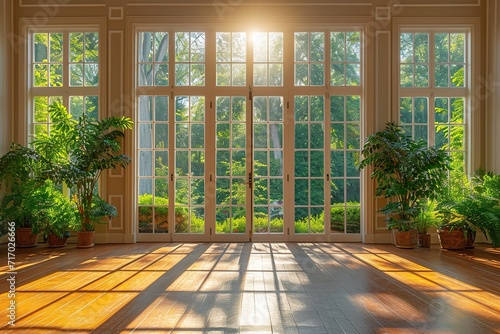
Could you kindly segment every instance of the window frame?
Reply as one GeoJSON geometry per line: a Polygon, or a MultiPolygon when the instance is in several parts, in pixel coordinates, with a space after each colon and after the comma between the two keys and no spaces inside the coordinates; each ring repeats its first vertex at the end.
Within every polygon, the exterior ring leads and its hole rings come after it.
{"type": "MultiPolygon", "coordinates": [[[[434,99],[438,97],[464,97],[466,111],[464,116],[465,128],[464,151],[465,159],[464,170],[468,175],[483,164],[484,156],[481,147],[481,138],[480,134],[482,118],[480,111],[484,102],[480,92],[481,83],[479,78],[481,49],[480,22],[479,18],[404,18],[398,17],[393,20],[392,57],[392,93],[392,111],[389,118],[399,124],[399,113],[400,97],[427,97],[429,102],[429,116],[428,120],[429,130],[434,128],[434,118],[432,110],[434,110],[434,99]],[[468,46],[465,51],[466,65],[465,63],[466,78],[465,87],[435,87],[432,67],[435,63],[434,50],[429,49],[429,82],[428,87],[400,87],[400,36],[402,32],[428,32],[430,36],[436,32],[465,32],[468,46]]],[[[431,144],[435,140],[434,131],[430,131],[429,136],[431,144]]]]}
{"type": "MultiPolygon", "coordinates": [[[[19,135],[19,142],[24,145],[28,144],[33,133],[34,117],[34,106],[33,101],[35,96],[62,96],[64,106],[69,107],[69,96],[98,96],[98,118],[107,116],[106,90],[107,84],[107,66],[106,61],[111,61],[107,59],[107,35],[105,32],[105,19],[101,18],[71,19],[53,18],[43,25],[35,24],[30,20],[22,20],[20,29],[22,42],[19,47],[19,63],[25,65],[20,67],[19,72],[22,79],[19,82],[19,90],[18,105],[24,112],[18,114],[17,130],[19,135]],[[61,32],[66,35],[72,32],[97,32],[99,35],[98,50],[99,48],[99,57],[98,61],[99,71],[98,86],[69,86],[69,66],[70,62],[66,54],[63,63],[63,83],[67,83],[67,86],[53,87],[35,87],[33,81],[32,59],[33,51],[33,38],[35,33],[50,33],[53,32],[61,32]]],[[[68,46],[63,44],[63,49],[68,53],[68,46]]]]}
{"type": "MultiPolygon", "coordinates": [[[[370,120],[367,116],[371,110],[369,103],[369,83],[372,75],[368,72],[372,63],[368,56],[373,49],[373,43],[368,43],[371,37],[369,33],[369,22],[332,22],[293,24],[279,24],[279,29],[275,26],[260,27],[261,31],[271,32],[282,31],[285,39],[284,52],[293,55],[293,32],[312,32],[325,31],[325,71],[330,70],[330,32],[359,32],[361,49],[359,57],[359,84],[354,86],[348,85],[331,85],[329,75],[325,75],[325,84],[321,86],[295,86],[294,81],[294,59],[284,59],[284,79],[289,85],[278,86],[253,86],[253,71],[246,72],[247,86],[217,86],[215,65],[217,65],[215,54],[215,32],[254,32],[248,27],[230,24],[226,26],[210,22],[191,24],[171,22],[167,23],[158,19],[147,23],[139,19],[129,21],[130,32],[129,41],[134,47],[129,52],[131,69],[129,82],[132,100],[136,101],[140,95],[156,96],[161,95],[169,95],[173,97],[181,95],[204,95],[211,110],[211,100],[218,96],[248,96],[250,83],[252,96],[282,96],[285,102],[286,122],[292,120],[294,107],[294,95],[325,96],[325,101],[330,101],[330,95],[339,95],[346,96],[357,95],[361,98],[360,111],[361,130],[360,138],[361,144],[370,120]],[[177,31],[201,31],[206,33],[206,85],[202,87],[190,86],[175,86],[173,75],[169,76],[170,84],[166,86],[139,86],[138,81],[138,60],[137,49],[138,37],[141,32],[167,32],[171,35],[177,31]]],[[[344,240],[363,241],[367,232],[367,210],[361,208],[360,233],[347,234],[332,233],[329,223],[325,224],[325,233],[321,236],[326,241],[344,240]]],[[[173,240],[174,231],[170,228],[168,233],[146,233],[142,235],[134,230],[139,240],[173,240]]],[[[365,191],[367,179],[365,173],[360,173],[360,203],[369,203],[365,191]]],[[[134,167],[134,221],[137,217],[137,185],[138,166],[134,167]]],[[[253,64],[253,46],[248,44],[246,64],[253,64]]],[[[286,131],[284,140],[287,145],[294,142],[293,131],[286,131]]],[[[210,140],[215,146],[215,135],[208,130],[206,147],[211,147],[210,140]]],[[[329,140],[325,136],[325,161],[330,159],[329,140]]],[[[311,235],[296,235],[289,240],[301,241],[311,237],[311,235]]],[[[294,175],[293,163],[288,163],[288,167],[284,170],[284,174],[294,175]]],[[[284,214],[289,216],[293,215],[293,205],[288,205],[284,214]]],[[[209,206],[205,213],[210,216],[215,215],[214,209],[209,206]]],[[[329,172],[325,171],[325,184],[330,182],[329,172]]],[[[289,193],[285,193],[285,201],[293,203],[289,193]]],[[[330,128],[330,122],[325,117],[325,131],[330,128]]],[[[330,189],[325,186],[325,198],[329,197],[330,189]]],[[[210,152],[210,159],[215,161],[215,156],[210,152]]],[[[331,203],[327,202],[324,207],[330,208],[331,203]]],[[[134,154],[138,153],[137,145],[134,149],[134,154]]],[[[171,144],[173,133],[169,133],[171,144]]],[[[172,65],[172,55],[168,58],[172,65]]],[[[136,132],[135,145],[138,140],[136,132]]],[[[289,162],[294,159],[287,157],[289,162]]],[[[134,108],[138,107],[134,101],[134,108]]],[[[211,238],[207,234],[204,238],[211,238]]]]}

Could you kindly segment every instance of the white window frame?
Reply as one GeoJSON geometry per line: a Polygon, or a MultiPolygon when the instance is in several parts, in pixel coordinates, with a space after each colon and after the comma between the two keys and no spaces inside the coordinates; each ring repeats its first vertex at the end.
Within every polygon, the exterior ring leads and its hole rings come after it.
{"type": "MultiPolygon", "coordinates": [[[[394,18],[393,26],[392,55],[393,62],[392,71],[393,93],[391,119],[397,123],[399,122],[399,105],[401,97],[429,97],[429,116],[428,120],[431,142],[434,140],[431,129],[434,129],[434,118],[433,114],[435,97],[458,97],[463,96],[465,100],[465,153],[465,163],[464,170],[469,174],[482,165],[483,157],[481,151],[481,140],[480,133],[482,118],[480,111],[481,105],[481,96],[478,96],[480,85],[480,78],[479,80],[481,52],[480,20],[476,18],[394,18]],[[400,33],[405,32],[429,32],[430,35],[439,31],[446,32],[465,32],[468,46],[466,50],[466,82],[464,88],[434,88],[433,70],[429,69],[429,87],[424,88],[416,87],[408,88],[400,86],[400,33]]],[[[429,63],[431,68],[434,63],[434,51],[429,49],[429,63]]]]}
{"type": "MultiPolygon", "coordinates": [[[[34,96],[62,96],[65,107],[69,107],[69,96],[98,96],[98,104],[99,118],[107,116],[106,105],[106,91],[105,89],[107,81],[105,60],[107,59],[106,54],[106,48],[105,19],[91,18],[80,20],[76,19],[60,19],[54,18],[44,25],[34,24],[29,20],[22,21],[20,30],[22,43],[19,47],[20,66],[19,72],[22,79],[19,82],[19,95],[18,106],[26,112],[19,113],[18,126],[19,136],[22,140],[21,144],[27,145],[32,134],[34,110],[33,102],[34,96]],[[34,87],[32,80],[32,51],[33,35],[36,33],[44,33],[47,32],[61,32],[65,33],[74,32],[99,32],[99,82],[97,86],[91,87],[72,87],[68,84],[61,87],[34,87]]],[[[69,62],[66,57],[63,61],[63,83],[69,83],[69,77],[68,66],[69,62]]],[[[65,52],[68,50],[68,45],[63,45],[65,52]]]]}

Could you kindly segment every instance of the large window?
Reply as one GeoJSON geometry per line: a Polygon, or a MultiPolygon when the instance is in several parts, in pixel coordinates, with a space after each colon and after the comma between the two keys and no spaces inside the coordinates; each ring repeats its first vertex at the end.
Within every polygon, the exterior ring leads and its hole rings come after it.
{"type": "Polygon", "coordinates": [[[363,102],[362,32],[353,29],[275,30],[256,32],[238,30],[224,31],[196,29],[192,31],[171,27],[157,30],[138,30],[136,51],[137,151],[137,174],[138,230],[140,234],[170,234],[175,241],[190,237],[194,240],[227,240],[252,236],[280,240],[296,237],[326,238],[330,234],[359,234],[361,230],[361,207],[360,174],[356,166],[360,155],[363,102]]]}
{"type": "Polygon", "coordinates": [[[400,32],[399,63],[400,74],[399,79],[400,84],[399,93],[399,123],[416,139],[424,139],[431,145],[446,149],[452,158],[453,171],[464,172],[466,153],[467,132],[466,121],[469,111],[470,91],[469,82],[470,60],[468,55],[469,45],[469,32],[465,30],[447,29],[408,30],[404,29],[400,32]]]}
{"type": "Polygon", "coordinates": [[[30,107],[32,117],[29,123],[31,127],[29,132],[30,136],[50,131],[50,121],[46,106],[57,99],[61,100],[75,118],[86,112],[90,117],[97,118],[99,110],[99,33],[94,30],[74,29],[70,30],[59,29],[54,31],[37,31],[30,34],[30,47],[29,62],[30,83],[29,87],[30,107]]]}

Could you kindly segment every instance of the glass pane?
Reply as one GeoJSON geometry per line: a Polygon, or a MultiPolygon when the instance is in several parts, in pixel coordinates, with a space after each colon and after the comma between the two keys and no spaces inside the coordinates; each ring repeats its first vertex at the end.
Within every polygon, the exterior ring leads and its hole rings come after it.
{"type": "Polygon", "coordinates": [[[216,69],[217,82],[217,86],[229,86],[231,82],[231,65],[229,64],[217,64],[216,69]]]}
{"type": "Polygon", "coordinates": [[[360,62],[361,45],[360,42],[360,33],[358,32],[347,32],[346,35],[346,61],[349,62],[360,62]]]}
{"type": "Polygon", "coordinates": [[[168,96],[155,96],[155,120],[158,121],[168,121],[169,98],[168,96]]]}
{"type": "Polygon", "coordinates": [[[161,124],[162,123],[158,124],[159,123],[155,124],[155,148],[161,149],[166,148],[168,148],[168,133],[169,125],[165,123],[161,124]]]}
{"type": "Polygon", "coordinates": [[[346,64],[345,71],[346,69],[346,85],[349,86],[359,86],[360,84],[360,65],[358,64],[346,64]]]}
{"type": "MultiPolygon", "coordinates": [[[[235,86],[245,86],[246,84],[246,65],[244,64],[233,64],[232,67],[232,85],[235,86]]],[[[276,74],[272,72],[270,73],[271,77],[272,82],[273,78],[276,74]]]]}
{"type": "Polygon", "coordinates": [[[331,204],[340,203],[344,203],[345,201],[345,183],[344,179],[334,179],[330,182],[331,188],[331,204]]]}
{"type": "Polygon", "coordinates": [[[322,122],[324,121],[324,97],[322,96],[312,96],[310,97],[310,101],[311,107],[310,105],[311,110],[310,112],[311,116],[310,117],[311,121],[322,122]]]}
{"type": "Polygon", "coordinates": [[[152,151],[140,151],[139,154],[139,176],[152,176],[153,174],[153,163],[152,165],[153,158],[152,151]]]}
{"type": "Polygon", "coordinates": [[[360,177],[360,172],[358,168],[357,167],[360,161],[359,159],[361,154],[357,151],[347,151],[346,154],[346,164],[347,176],[350,177],[360,177]]]}
{"type": "Polygon", "coordinates": [[[83,68],[83,64],[71,64],[69,65],[70,73],[70,86],[83,86],[83,72],[84,74],[83,68]]]}
{"type": "Polygon", "coordinates": [[[453,33],[451,34],[450,35],[450,62],[463,63],[465,62],[465,34],[461,33],[453,33]]]}
{"type": "Polygon", "coordinates": [[[417,140],[423,140],[426,142],[428,142],[428,127],[427,125],[423,126],[419,126],[417,124],[414,128],[414,139],[417,140]]]}
{"type": "Polygon", "coordinates": [[[48,35],[45,33],[35,33],[33,36],[34,40],[33,49],[34,62],[40,63],[43,62],[47,62],[48,58],[49,47],[48,44],[48,35]]]}
{"type": "Polygon", "coordinates": [[[413,99],[410,97],[403,97],[399,99],[399,118],[400,122],[405,123],[411,124],[413,121],[412,113],[413,107],[413,99]]]}
{"type": "Polygon", "coordinates": [[[139,121],[142,122],[147,121],[151,121],[153,120],[152,109],[153,97],[151,96],[139,96],[139,101],[138,105],[139,113],[139,121]]]}
{"type": "Polygon", "coordinates": [[[435,85],[438,87],[449,87],[449,82],[450,78],[449,71],[449,65],[445,64],[441,65],[436,65],[435,68],[435,85]]]}
{"type": "Polygon", "coordinates": [[[325,184],[323,179],[312,179],[311,182],[311,188],[310,205],[324,205],[324,184],[325,184]]]}
{"type": "Polygon", "coordinates": [[[400,83],[401,87],[412,87],[413,85],[413,79],[414,75],[413,70],[413,65],[400,65],[400,83]]]}
{"type": "Polygon", "coordinates": [[[153,83],[152,73],[153,69],[152,64],[139,64],[139,86],[145,86],[152,85],[153,83]]]}
{"type": "Polygon", "coordinates": [[[447,63],[449,60],[449,34],[447,33],[436,33],[435,36],[435,61],[438,63],[447,63]]]}
{"type": "Polygon", "coordinates": [[[191,67],[191,73],[190,71],[191,78],[190,85],[193,86],[204,86],[205,82],[205,65],[201,64],[193,64],[189,67],[191,67]]]}
{"type": "Polygon", "coordinates": [[[332,151],[331,154],[331,176],[334,177],[343,177],[345,173],[344,172],[344,152],[342,151],[332,151]]]}
{"type": "Polygon", "coordinates": [[[346,198],[348,203],[352,203],[352,202],[356,203],[360,203],[360,180],[358,179],[350,179],[347,184],[346,191],[346,198]]]}
{"type": "Polygon", "coordinates": [[[298,86],[307,86],[309,83],[309,65],[305,64],[295,64],[295,85],[298,86]]]}
{"type": "Polygon", "coordinates": [[[415,36],[414,45],[414,49],[415,53],[414,55],[415,63],[428,63],[429,59],[429,35],[426,33],[416,33],[415,36]]]}
{"type": "MultiPolygon", "coordinates": [[[[168,151],[157,151],[159,150],[155,151],[155,176],[159,176],[168,177],[168,151]]],[[[160,183],[166,187],[162,188],[156,187],[156,193],[159,194],[167,194],[168,192],[168,187],[162,183],[160,183]]],[[[165,181],[169,179],[167,179],[161,179],[165,181]]]]}
{"type": "Polygon", "coordinates": [[[152,125],[150,124],[139,124],[139,148],[152,148],[152,125]]]}
{"type": "Polygon", "coordinates": [[[310,137],[311,135],[310,142],[310,148],[313,149],[320,149],[324,147],[324,125],[322,124],[311,124],[310,127],[310,137]]]}
{"type": "Polygon", "coordinates": [[[449,120],[448,115],[448,107],[449,109],[448,102],[448,98],[436,98],[435,101],[435,122],[438,123],[448,123],[449,120]]]}
{"type": "Polygon", "coordinates": [[[330,148],[333,149],[344,149],[345,138],[344,137],[344,124],[343,124],[333,123],[335,124],[331,124],[330,141],[330,148]]]}
{"type": "MultiPolygon", "coordinates": [[[[63,60],[63,34],[61,33],[51,33],[49,34],[50,42],[50,62],[62,62],[63,60]]],[[[36,42],[36,38],[35,36],[35,40],[36,42]]],[[[38,60],[34,60],[37,61],[38,63],[38,60]]]]}
{"type": "Polygon", "coordinates": [[[416,65],[415,68],[415,83],[414,83],[416,87],[428,87],[428,80],[429,72],[428,65],[416,65]]]}
{"type": "Polygon", "coordinates": [[[254,76],[253,81],[255,86],[265,86],[268,84],[267,71],[267,67],[269,67],[265,64],[254,64],[254,76]]]}
{"type": "Polygon", "coordinates": [[[414,45],[413,37],[413,33],[401,33],[400,36],[400,62],[403,63],[413,63],[414,61],[413,45],[414,45]]]}
{"type": "Polygon", "coordinates": [[[63,66],[60,64],[52,64],[49,66],[50,70],[50,78],[49,82],[51,87],[61,87],[63,84],[63,66]]]}
{"type": "Polygon", "coordinates": [[[336,86],[341,86],[345,85],[345,65],[343,64],[332,64],[330,69],[331,73],[330,72],[331,78],[331,85],[336,86]]]}
{"type": "Polygon", "coordinates": [[[450,98],[451,110],[451,123],[464,123],[465,116],[464,115],[464,98],[450,98]]]}
{"type": "Polygon", "coordinates": [[[331,96],[331,121],[344,121],[344,96],[331,96]]]}
{"type": "Polygon", "coordinates": [[[87,86],[98,86],[98,64],[85,64],[84,67],[84,85],[87,86]]]}
{"type": "MultiPolygon", "coordinates": [[[[324,64],[311,64],[311,85],[320,86],[324,85],[324,64]]],[[[352,80],[359,80],[359,78],[355,78],[352,80]]]]}
{"type": "Polygon", "coordinates": [[[99,39],[98,35],[99,36],[97,32],[89,32],[85,33],[85,62],[90,62],[97,63],[98,61],[99,39]]]}
{"type": "Polygon", "coordinates": [[[98,105],[99,107],[98,100],[98,96],[86,96],[85,99],[85,113],[86,111],[88,117],[92,119],[97,120],[99,115],[98,111],[98,105]]]}
{"type": "Polygon", "coordinates": [[[415,111],[414,109],[415,115],[415,123],[427,123],[428,121],[428,105],[427,98],[415,98],[415,111]]]}
{"type": "Polygon", "coordinates": [[[168,86],[169,84],[169,68],[168,64],[162,64],[158,65],[155,65],[155,85],[158,86],[168,86]]]}
{"type": "Polygon", "coordinates": [[[330,34],[331,56],[331,61],[334,62],[344,62],[345,60],[345,33],[343,32],[333,32],[330,34]]]}
{"type": "Polygon", "coordinates": [[[360,147],[360,128],[359,124],[352,124],[348,123],[347,125],[346,123],[346,132],[347,148],[350,149],[359,149],[360,147]]]}
{"type": "Polygon", "coordinates": [[[347,96],[346,99],[346,120],[349,121],[360,121],[361,105],[360,96],[347,96]]]}
{"type": "Polygon", "coordinates": [[[153,37],[153,33],[149,32],[140,32],[138,36],[138,61],[141,62],[152,62],[153,60],[153,42],[152,44],[153,37]]]}
{"type": "Polygon", "coordinates": [[[47,87],[48,85],[48,65],[44,64],[35,64],[34,67],[34,86],[37,87],[47,87]]]}
{"type": "Polygon", "coordinates": [[[156,62],[168,62],[169,58],[169,36],[167,32],[155,32],[154,35],[154,48],[155,58],[154,58],[156,62]]]}
{"type": "Polygon", "coordinates": [[[320,177],[322,178],[324,174],[324,151],[310,151],[310,158],[309,156],[310,166],[309,175],[312,177],[320,177]]]}
{"type": "Polygon", "coordinates": [[[269,64],[269,86],[282,86],[283,84],[283,65],[281,64],[269,64]]]}
{"type": "Polygon", "coordinates": [[[188,86],[189,84],[189,72],[190,68],[188,64],[175,64],[175,81],[177,86],[188,86]]]}
{"type": "Polygon", "coordinates": [[[295,148],[300,149],[308,148],[309,146],[309,128],[307,124],[295,124],[295,148]]]}
{"type": "Polygon", "coordinates": [[[295,39],[295,55],[294,59],[296,62],[301,61],[308,61],[309,59],[309,34],[306,32],[297,32],[296,31],[294,41],[295,39]]]}
{"type": "Polygon", "coordinates": [[[83,57],[84,43],[84,33],[71,33],[69,34],[70,44],[69,42],[70,50],[70,62],[82,62],[84,61],[83,57]]]}

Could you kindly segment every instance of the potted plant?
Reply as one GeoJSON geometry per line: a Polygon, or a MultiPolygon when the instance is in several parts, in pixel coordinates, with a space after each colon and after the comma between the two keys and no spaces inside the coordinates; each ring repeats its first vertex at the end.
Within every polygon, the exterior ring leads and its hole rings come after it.
{"type": "Polygon", "coordinates": [[[116,215],[116,209],[110,204],[101,199],[97,193],[97,187],[98,181],[103,171],[114,168],[125,167],[130,163],[130,157],[119,153],[121,146],[121,140],[124,136],[124,131],[132,128],[133,123],[130,118],[122,117],[110,117],[99,120],[92,119],[85,112],[75,120],[60,102],[56,101],[49,106],[49,113],[52,124],[50,133],[40,135],[34,140],[34,144],[37,149],[51,164],[47,172],[52,179],[65,184],[70,188],[73,200],[76,205],[79,216],[79,229],[78,238],[90,237],[90,243],[78,242],[78,247],[92,247],[95,228],[95,224],[104,222],[104,217],[116,215]]]}
{"type": "Polygon", "coordinates": [[[430,201],[426,200],[420,205],[420,209],[414,220],[415,222],[415,227],[418,233],[418,246],[421,247],[429,248],[431,244],[431,236],[428,232],[429,228],[436,225],[437,222],[436,211],[435,212],[436,205],[434,201],[430,201]]]}
{"type": "Polygon", "coordinates": [[[457,212],[455,208],[455,203],[446,202],[440,204],[437,215],[440,222],[437,230],[441,248],[451,250],[461,250],[465,248],[467,243],[467,235],[471,232],[475,232],[476,230],[474,225],[464,215],[457,212]]]}
{"type": "Polygon", "coordinates": [[[43,186],[43,180],[39,175],[41,168],[41,163],[42,157],[38,154],[33,149],[13,143],[9,151],[0,158],[0,185],[5,186],[5,192],[0,201],[0,213],[2,228],[3,232],[8,222],[14,222],[16,227],[16,242],[18,247],[34,247],[37,243],[38,236],[43,224],[44,213],[43,202],[36,190],[43,186]]]}
{"type": "MultiPolygon", "coordinates": [[[[467,188],[467,191],[464,196],[456,205],[456,211],[464,215],[477,229],[483,232],[487,239],[491,240],[493,247],[498,247],[500,243],[500,175],[496,175],[491,172],[487,172],[483,169],[477,169],[471,179],[470,184],[467,188]]],[[[475,238],[475,231],[468,234],[469,239],[475,238]]],[[[465,247],[473,247],[473,239],[471,244],[465,247]]]]}
{"type": "Polygon", "coordinates": [[[389,202],[380,210],[388,216],[388,228],[393,229],[397,248],[414,248],[416,241],[415,218],[420,212],[420,203],[424,200],[433,200],[438,198],[449,169],[449,158],[446,152],[437,148],[428,146],[424,140],[415,141],[409,136],[395,123],[387,123],[385,129],[367,137],[362,152],[363,157],[358,168],[372,167],[371,178],[377,181],[376,196],[384,196],[389,202]],[[405,231],[403,235],[398,234],[405,231]]]}
{"type": "MultiPolygon", "coordinates": [[[[44,196],[47,200],[49,204],[46,209],[47,215],[44,232],[49,247],[53,248],[66,246],[66,242],[70,235],[70,231],[77,228],[78,221],[78,217],[75,204],[71,202],[69,198],[60,191],[51,186],[44,189],[44,196]]],[[[51,180],[46,182],[51,183],[51,180]]]]}

